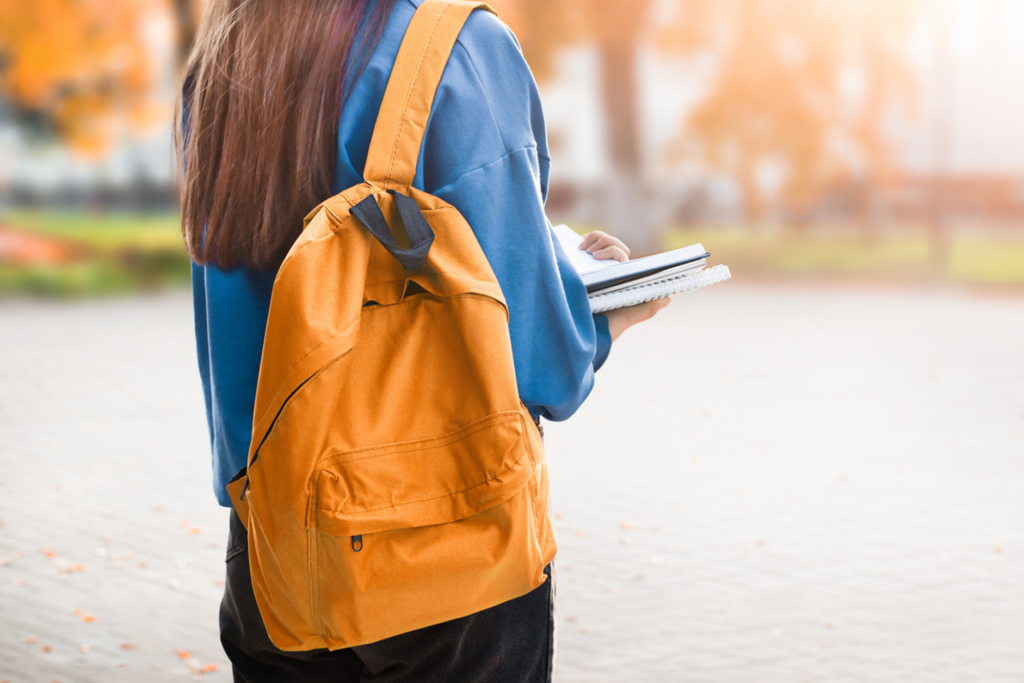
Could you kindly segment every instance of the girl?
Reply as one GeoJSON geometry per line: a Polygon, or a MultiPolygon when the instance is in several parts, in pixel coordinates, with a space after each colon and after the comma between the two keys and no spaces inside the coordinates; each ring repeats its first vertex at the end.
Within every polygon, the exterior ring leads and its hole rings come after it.
{"type": "MultiPolygon", "coordinates": [[[[322,200],[362,181],[361,175],[388,79],[405,32],[421,0],[209,0],[183,89],[180,123],[183,175],[183,232],[192,256],[196,339],[212,446],[215,492],[221,505],[231,507],[224,484],[246,464],[263,340],[276,270],[301,231],[303,217],[322,200]]],[[[521,400],[535,419],[567,420],[586,398],[615,338],[667,305],[668,299],[593,317],[584,286],[553,238],[543,210],[550,164],[537,88],[513,34],[492,14],[477,11],[463,27],[440,82],[423,139],[414,186],[454,205],[472,227],[506,298],[517,383],[521,400]]],[[[554,657],[553,580],[522,597],[470,616],[359,647],[339,651],[282,652],[270,642],[256,605],[249,572],[245,529],[232,511],[225,593],[221,608],[221,637],[238,681],[549,681],[554,657]]],[[[598,258],[628,259],[628,247],[609,235],[591,232],[582,245],[598,258]]]]}

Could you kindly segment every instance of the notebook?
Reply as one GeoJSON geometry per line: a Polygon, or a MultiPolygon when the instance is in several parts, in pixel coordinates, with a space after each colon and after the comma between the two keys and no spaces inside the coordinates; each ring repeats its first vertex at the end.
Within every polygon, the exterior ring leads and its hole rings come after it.
{"type": "Polygon", "coordinates": [[[719,265],[707,269],[707,258],[711,255],[699,244],[622,263],[614,260],[598,260],[578,247],[583,238],[566,225],[558,225],[553,228],[556,237],[586,286],[593,313],[599,313],[666,297],[684,294],[729,279],[731,275],[727,266],[719,265]]]}

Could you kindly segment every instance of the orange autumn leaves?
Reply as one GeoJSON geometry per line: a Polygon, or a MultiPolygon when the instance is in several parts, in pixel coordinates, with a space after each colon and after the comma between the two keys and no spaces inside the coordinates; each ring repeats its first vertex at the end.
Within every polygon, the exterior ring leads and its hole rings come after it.
{"type": "Polygon", "coordinates": [[[43,120],[76,150],[91,155],[99,154],[122,130],[137,130],[169,115],[169,103],[161,100],[156,87],[161,27],[169,28],[167,3],[150,0],[6,0],[0,25],[0,94],[15,110],[28,117],[43,120]]]}
{"type": "MultiPolygon", "coordinates": [[[[767,195],[774,194],[785,204],[797,205],[834,183],[857,177],[885,183],[896,172],[883,133],[895,110],[911,114],[915,87],[907,53],[909,32],[935,0],[596,0],[490,0],[518,36],[534,74],[542,81],[554,75],[555,56],[565,47],[588,43],[611,53],[625,45],[694,58],[694,79],[706,81],[706,87],[683,119],[664,157],[669,163],[699,163],[737,180],[748,216],[763,214],[767,195]]],[[[694,84],[663,82],[650,87],[665,88],[690,87],[694,84]]],[[[612,116],[612,126],[640,124],[612,116]]]]}
{"type": "MultiPolygon", "coordinates": [[[[703,94],[680,122],[676,140],[661,152],[670,164],[698,162],[737,180],[749,215],[762,214],[770,194],[792,206],[814,197],[823,189],[854,176],[883,183],[896,173],[883,133],[895,104],[908,109],[915,88],[904,51],[909,30],[933,0],[511,0],[492,0],[492,4],[516,33],[539,81],[553,77],[559,52],[576,44],[650,46],[665,54],[710,58],[715,65],[703,94]]],[[[177,71],[182,65],[202,0],[5,0],[0,27],[0,96],[18,112],[46,123],[76,150],[93,156],[102,153],[120,134],[170,120],[177,71]]],[[[629,117],[611,122],[620,128],[642,125],[629,117]]],[[[661,83],[657,87],[680,87],[675,83],[661,83]]]]}
{"type": "Polygon", "coordinates": [[[204,664],[193,657],[189,651],[180,649],[175,651],[176,655],[187,664],[192,672],[193,676],[216,672],[220,669],[215,663],[208,663],[204,664]]]}
{"type": "Polygon", "coordinates": [[[737,179],[742,188],[748,216],[764,213],[765,177],[775,174],[778,199],[792,207],[810,199],[826,187],[856,177],[879,183],[890,181],[896,171],[884,133],[894,114],[911,115],[915,84],[908,57],[909,35],[928,0],[690,0],[657,37],[661,49],[702,47],[718,56],[717,74],[703,98],[687,116],[674,150],[677,156],[697,158],[737,179]]]}
{"type": "Polygon", "coordinates": [[[82,609],[78,608],[79,609],[74,610],[73,615],[78,618],[80,618],[82,622],[87,623],[96,623],[96,617],[94,614],[90,614],[84,613],[82,609]]]}

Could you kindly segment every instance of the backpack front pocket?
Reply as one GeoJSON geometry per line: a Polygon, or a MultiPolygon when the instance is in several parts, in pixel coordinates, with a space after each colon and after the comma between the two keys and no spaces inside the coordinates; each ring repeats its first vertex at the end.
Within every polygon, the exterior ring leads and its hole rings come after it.
{"type": "Polygon", "coordinates": [[[430,625],[438,613],[459,616],[477,611],[480,604],[497,604],[507,598],[510,586],[523,595],[542,581],[544,561],[537,528],[535,499],[540,492],[532,485],[538,463],[531,444],[523,411],[509,411],[484,418],[444,436],[334,454],[321,459],[315,472],[310,511],[316,518],[311,532],[311,575],[315,576],[314,612],[326,642],[373,642],[376,633],[393,633],[399,623],[409,630],[430,625]]]}

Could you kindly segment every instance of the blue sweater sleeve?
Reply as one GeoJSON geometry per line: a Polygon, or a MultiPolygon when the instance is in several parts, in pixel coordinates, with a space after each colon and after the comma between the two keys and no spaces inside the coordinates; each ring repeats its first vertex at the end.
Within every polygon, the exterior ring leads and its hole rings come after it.
{"type": "Polygon", "coordinates": [[[554,239],[544,209],[550,167],[545,127],[537,86],[513,34],[492,14],[474,11],[460,34],[436,93],[420,156],[417,185],[456,207],[472,228],[503,290],[509,309],[511,340],[520,397],[533,415],[553,420],[567,420],[580,406],[593,388],[595,371],[608,355],[611,343],[605,316],[592,316],[584,284],[554,239]]]}

